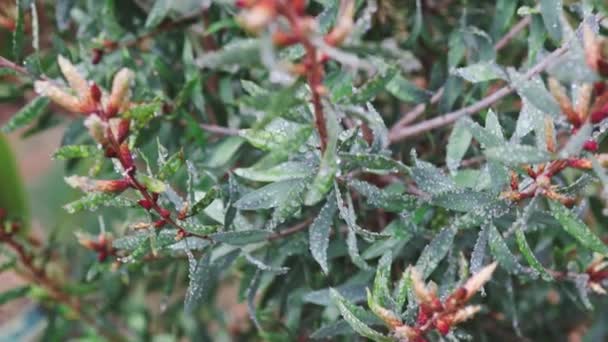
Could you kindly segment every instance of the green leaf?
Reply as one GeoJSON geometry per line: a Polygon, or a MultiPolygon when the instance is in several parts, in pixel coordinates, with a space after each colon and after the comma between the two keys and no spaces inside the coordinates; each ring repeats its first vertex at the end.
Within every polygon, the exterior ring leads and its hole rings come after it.
{"type": "Polygon", "coordinates": [[[552,158],[551,154],[528,145],[509,144],[490,148],[485,151],[486,156],[490,159],[498,161],[506,165],[512,166],[516,166],[520,164],[535,164],[547,162],[553,159],[552,158]]]}
{"type": "Polygon", "coordinates": [[[388,134],[388,130],[382,117],[372,105],[369,101],[366,105],[366,111],[359,107],[346,107],[345,110],[352,114],[352,115],[361,119],[367,123],[373,134],[373,140],[370,151],[376,153],[384,150],[389,146],[388,134]]]}
{"type": "Polygon", "coordinates": [[[504,139],[493,131],[487,128],[481,126],[469,118],[462,119],[462,121],[469,131],[473,136],[484,148],[488,148],[500,146],[504,144],[504,139]]]}
{"type": "Polygon", "coordinates": [[[363,270],[367,270],[371,268],[367,263],[361,256],[359,251],[357,238],[356,231],[350,227],[349,228],[346,240],[348,252],[350,258],[353,263],[358,267],[363,270]]]}
{"type": "Polygon", "coordinates": [[[6,211],[8,218],[19,220],[26,228],[29,227],[29,219],[28,207],[24,187],[20,175],[17,163],[7,140],[1,132],[0,135],[0,182],[2,189],[0,192],[0,207],[6,211]]]}
{"type": "Polygon", "coordinates": [[[288,161],[266,169],[259,169],[254,167],[246,168],[238,168],[234,170],[234,173],[240,177],[250,180],[260,182],[276,182],[298,178],[303,178],[308,176],[311,174],[310,163],[299,161],[288,161]]]}
{"type": "MultiPolygon", "coordinates": [[[[345,319],[341,319],[323,326],[318,329],[309,336],[312,340],[330,340],[338,336],[345,335],[352,335],[356,333],[345,319]]],[[[360,320],[364,323],[371,323],[364,320],[360,320]]]]}
{"type": "Polygon", "coordinates": [[[512,254],[502,236],[495,226],[491,224],[488,228],[489,229],[488,242],[490,250],[496,259],[502,267],[506,269],[509,273],[516,274],[524,274],[527,272],[525,270],[517,260],[517,258],[512,254]]]}
{"type": "Polygon", "coordinates": [[[304,202],[307,206],[311,206],[321,201],[323,197],[331,188],[336,174],[338,170],[337,155],[337,146],[339,130],[338,122],[335,114],[333,108],[325,112],[325,117],[327,132],[327,144],[326,149],[322,157],[317,174],[309,188],[304,200],[304,202]]]}
{"type": "Polygon", "coordinates": [[[305,183],[305,179],[291,179],[270,184],[248,193],[234,203],[235,207],[242,210],[253,210],[268,209],[277,207],[288,198],[290,189],[303,185],[305,183]]]}
{"type": "Polygon", "coordinates": [[[415,266],[423,278],[424,279],[428,278],[436,268],[452,247],[453,241],[457,231],[455,225],[443,228],[423,250],[415,266]]]}
{"type": "Polygon", "coordinates": [[[340,153],[339,156],[343,171],[349,171],[361,168],[368,172],[385,173],[396,172],[409,173],[409,168],[400,162],[390,157],[379,154],[351,153],[340,153]]]}
{"type": "Polygon", "coordinates": [[[16,0],[15,8],[16,16],[15,27],[13,31],[12,40],[12,46],[13,58],[18,62],[22,60],[23,53],[24,39],[24,33],[25,29],[24,18],[25,14],[24,11],[23,0],[16,0]]]}
{"type": "MultiPolygon", "coordinates": [[[[343,201],[338,184],[334,181],[334,187],[336,195],[336,200],[340,215],[341,218],[348,224],[349,230],[363,236],[365,238],[370,241],[374,241],[378,237],[388,236],[386,233],[378,233],[369,231],[364,229],[357,224],[357,216],[355,212],[354,207],[350,193],[347,189],[346,194],[346,203],[343,201]]],[[[351,238],[351,240],[347,242],[352,244],[353,252],[356,248],[356,240],[351,238]]],[[[358,255],[358,251],[356,254],[358,255]]]]}
{"type": "Polygon", "coordinates": [[[468,149],[472,139],[472,136],[468,129],[463,121],[458,121],[455,125],[450,135],[447,146],[446,157],[446,163],[448,168],[452,174],[455,173],[458,168],[461,161],[468,149]]]}
{"type": "Polygon", "coordinates": [[[65,205],[64,208],[68,213],[72,214],[83,211],[83,210],[94,211],[101,207],[119,207],[121,208],[135,206],[134,202],[122,196],[116,196],[112,194],[98,192],[94,193],[90,193],[79,199],[65,205]]]}
{"type": "Polygon", "coordinates": [[[52,157],[54,159],[62,160],[78,158],[84,158],[100,154],[99,150],[96,146],[90,145],[68,145],[61,147],[55,151],[52,157]]]}
{"type": "Polygon", "coordinates": [[[376,270],[376,274],[374,279],[373,290],[373,297],[377,300],[379,305],[385,306],[389,299],[391,299],[389,288],[390,279],[391,275],[391,264],[393,260],[392,252],[389,250],[387,250],[380,259],[376,270]]]}
{"type": "Polygon", "coordinates": [[[139,179],[148,190],[155,193],[161,193],[165,192],[166,188],[166,186],[164,182],[160,180],[150,176],[143,174],[138,175],[139,179]]]}
{"type": "Polygon", "coordinates": [[[210,268],[211,260],[211,255],[210,251],[206,251],[197,263],[193,270],[190,266],[188,289],[186,291],[186,295],[184,304],[185,312],[190,313],[200,304],[200,300],[205,296],[206,292],[210,290],[211,266],[210,268]]]}
{"type": "Polygon", "coordinates": [[[184,165],[184,161],[185,157],[184,157],[183,149],[172,155],[169,159],[164,162],[160,168],[156,176],[159,180],[164,181],[168,179],[172,176],[184,165]]]}
{"type": "Polygon", "coordinates": [[[377,73],[368,80],[361,86],[355,90],[353,95],[350,100],[353,104],[359,104],[367,102],[373,100],[377,94],[384,90],[387,85],[391,80],[394,76],[395,69],[390,68],[385,68],[377,73]]]}
{"type": "Polygon", "coordinates": [[[0,77],[5,76],[19,76],[19,73],[16,71],[7,67],[0,67],[0,77]]]}
{"type": "Polygon", "coordinates": [[[485,192],[480,192],[469,189],[460,189],[458,190],[450,191],[435,195],[432,198],[432,203],[438,206],[457,211],[466,212],[470,211],[475,208],[478,208],[492,200],[496,196],[485,192]]]}
{"type": "Polygon", "coordinates": [[[28,284],[27,286],[22,286],[13,288],[1,293],[0,294],[0,305],[3,305],[11,301],[25,296],[30,292],[31,288],[28,284]]]}
{"type": "Polygon", "coordinates": [[[133,251],[142,244],[145,240],[149,238],[150,234],[147,232],[137,232],[137,233],[116,238],[112,242],[112,247],[120,250],[133,251]]]}
{"type": "Polygon", "coordinates": [[[1,132],[8,133],[14,131],[29,124],[43,113],[49,103],[49,99],[45,97],[37,97],[24,107],[20,111],[13,115],[11,119],[2,127],[1,132]]]}
{"type": "Polygon", "coordinates": [[[206,235],[214,233],[221,229],[223,227],[220,225],[210,225],[202,224],[192,221],[188,220],[190,221],[182,222],[181,225],[187,232],[196,234],[201,235],[206,235]]]}
{"type": "Polygon", "coordinates": [[[253,265],[258,269],[262,271],[271,272],[281,274],[283,274],[289,271],[289,267],[278,267],[272,266],[263,261],[260,260],[255,258],[250,254],[246,252],[243,251],[242,253],[245,258],[249,263],[253,265]]]}
{"type": "Polygon", "coordinates": [[[239,131],[239,135],[247,140],[250,144],[259,149],[269,151],[281,148],[301,130],[305,125],[300,124],[280,118],[277,118],[273,120],[263,128],[259,129],[243,129],[239,131]]]}
{"type": "Polygon", "coordinates": [[[404,102],[413,103],[422,103],[427,102],[430,98],[430,93],[424,90],[419,88],[399,74],[396,74],[386,86],[387,91],[396,97],[400,100],[404,102]]]}
{"type": "Polygon", "coordinates": [[[470,82],[474,83],[485,82],[490,80],[501,79],[505,79],[507,76],[505,72],[493,61],[485,61],[477,63],[467,66],[468,67],[457,68],[452,71],[452,73],[461,77],[470,82]]]}
{"type": "Polygon", "coordinates": [[[214,147],[213,152],[205,162],[206,165],[211,168],[218,168],[226,165],[233,157],[240,147],[244,142],[243,138],[237,137],[229,137],[224,139],[214,147]]]}
{"type": "Polygon", "coordinates": [[[153,118],[159,113],[161,109],[161,105],[160,101],[154,101],[152,102],[146,103],[130,107],[127,111],[122,114],[124,118],[132,120],[132,126],[137,129],[140,129],[146,126],[152,118],[153,118]]]}
{"type": "Polygon", "coordinates": [[[203,197],[196,201],[196,203],[192,207],[190,211],[190,215],[195,215],[208,206],[212,203],[215,199],[220,197],[222,193],[220,187],[214,186],[207,191],[203,197]]]}
{"type": "MultiPolygon", "coordinates": [[[[340,285],[335,288],[345,299],[351,302],[356,303],[362,302],[366,300],[366,289],[368,281],[369,281],[368,276],[364,276],[362,280],[356,279],[358,280],[353,279],[346,283],[340,285]]],[[[317,290],[306,293],[303,297],[303,301],[307,303],[311,303],[322,306],[329,306],[332,302],[330,292],[330,288],[325,288],[317,290]]],[[[366,312],[361,308],[358,307],[355,314],[361,319],[365,316],[366,312]]],[[[373,275],[369,272],[365,272],[366,275],[373,275]]]]}
{"type": "Polygon", "coordinates": [[[512,69],[508,69],[512,87],[516,89],[519,95],[530,102],[532,105],[546,113],[550,113],[554,115],[561,112],[560,108],[556,100],[546,88],[541,76],[536,76],[530,79],[528,79],[522,74],[512,69]]]}
{"type": "Polygon", "coordinates": [[[327,198],[326,202],[317,216],[309,228],[309,248],[313,257],[321,267],[325,274],[329,274],[329,267],[327,261],[327,251],[329,244],[329,240],[331,228],[337,209],[336,201],[334,191],[327,198]]]}
{"type": "Polygon", "coordinates": [[[552,216],[561,224],[565,231],[576,239],[584,246],[591,250],[606,256],[608,253],[608,247],[591,231],[589,227],[570,210],[560,203],[555,201],[550,200],[549,204],[552,216]]]}
{"type": "Polygon", "coordinates": [[[224,69],[230,71],[234,71],[241,67],[251,66],[259,63],[260,49],[260,41],[257,39],[235,39],[225,45],[220,49],[215,51],[208,51],[201,57],[196,60],[197,65],[202,68],[217,69],[224,69]]]}
{"type": "Polygon", "coordinates": [[[391,212],[399,213],[409,209],[414,209],[417,205],[417,200],[415,197],[405,194],[394,192],[390,192],[379,188],[369,183],[355,179],[348,181],[348,185],[357,191],[357,192],[365,197],[368,204],[376,208],[381,208],[391,212]]]}
{"type": "Polygon", "coordinates": [[[540,12],[542,16],[547,31],[552,39],[556,42],[560,42],[562,37],[562,25],[561,21],[562,11],[562,0],[540,0],[540,12]]]}
{"type": "Polygon", "coordinates": [[[515,231],[516,239],[519,249],[522,254],[530,266],[535,270],[540,273],[543,279],[547,281],[553,280],[553,278],[538,260],[535,256],[527,241],[524,233],[520,226],[515,231]]]}
{"type": "Polygon", "coordinates": [[[421,0],[416,0],[416,9],[412,26],[409,33],[408,38],[405,44],[409,46],[415,43],[420,34],[422,30],[423,24],[423,17],[421,0]]]}
{"type": "Polygon", "coordinates": [[[266,241],[271,234],[271,232],[264,230],[244,230],[242,231],[236,231],[222,232],[211,234],[210,238],[214,241],[222,242],[231,245],[238,246],[245,245],[258,242],[266,241]]]}
{"type": "Polygon", "coordinates": [[[277,165],[277,164],[285,161],[307,141],[312,133],[313,129],[310,125],[306,125],[297,130],[285,143],[273,150],[258,161],[254,166],[255,168],[264,169],[277,165]]]}
{"type": "Polygon", "coordinates": [[[167,0],[156,0],[146,19],[145,28],[149,29],[155,27],[162,22],[164,18],[168,15],[168,13],[171,8],[171,1],[167,0]]]}
{"type": "Polygon", "coordinates": [[[570,137],[565,145],[559,152],[559,156],[564,159],[570,157],[579,155],[583,149],[585,143],[590,137],[593,132],[593,128],[590,123],[586,123],[581,127],[570,137]]]}
{"type": "Polygon", "coordinates": [[[439,169],[432,164],[418,159],[412,150],[412,158],[414,161],[414,167],[411,168],[411,175],[414,180],[420,189],[430,194],[440,194],[444,192],[453,191],[459,188],[458,187],[451,178],[447,176],[439,169]]]}
{"type": "Polygon", "coordinates": [[[302,182],[295,183],[287,190],[283,199],[278,204],[278,205],[274,211],[271,220],[267,223],[266,229],[272,230],[296,214],[300,209],[304,200],[304,194],[308,186],[308,182],[305,178],[302,182]]]}
{"type": "Polygon", "coordinates": [[[371,328],[359,319],[352,311],[352,310],[349,306],[353,305],[349,303],[341,296],[339,292],[332,288],[330,290],[331,298],[338,308],[342,316],[350,325],[357,333],[374,341],[383,342],[390,342],[394,340],[371,328]]]}

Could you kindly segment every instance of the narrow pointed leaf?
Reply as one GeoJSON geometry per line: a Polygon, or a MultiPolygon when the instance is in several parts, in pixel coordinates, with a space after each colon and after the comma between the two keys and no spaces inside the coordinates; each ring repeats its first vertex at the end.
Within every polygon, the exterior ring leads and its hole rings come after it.
{"type": "Polygon", "coordinates": [[[334,192],[328,196],[325,204],[318,215],[309,228],[309,248],[313,257],[321,267],[324,273],[328,274],[329,268],[327,261],[327,249],[329,245],[329,240],[331,228],[337,210],[337,206],[334,192]]]}
{"type": "Polygon", "coordinates": [[[342,316],[351,326],[357,333],[374,341],[381,342],[389,342],[394,341],[388,337],[373,329],[357,318],[350,309],[345,299],[335,289],[331,289],[330,292],[333,301],[338,308],[342,316]]]}
{"type": "Polygon", "coordinates": [[[549,201],[549,205],[553,216],[562,226],[567,233],[571,235],[584,246],[591,250],[606,256],[608,256],[608,247],[591,231],[589,227],[570,210],[560,203],[555,201],[549,201]]]}

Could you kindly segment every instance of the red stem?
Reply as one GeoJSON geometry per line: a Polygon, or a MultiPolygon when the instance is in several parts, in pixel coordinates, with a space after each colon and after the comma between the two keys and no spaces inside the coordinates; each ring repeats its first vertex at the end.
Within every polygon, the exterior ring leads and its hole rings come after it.
{"type": "Polygon", "coordinates": [[[277,1],[277,8],[278,12],[286,17],[290,24],[294,35],[306,51],[306,56],[304,61],[304,65],[308,71],[307,76],[307,82],[311,90],[312,96],[312,102],[314,110],[315,124],[317,130],[320,138],[321,153],[325,151],[327,146],[327,131],[321,98],[323,89],[323,68],[317,57],[317,49],[303,31],[301,24],[301,18],[294,7],[286,4],[282,1],[277,1]]]}

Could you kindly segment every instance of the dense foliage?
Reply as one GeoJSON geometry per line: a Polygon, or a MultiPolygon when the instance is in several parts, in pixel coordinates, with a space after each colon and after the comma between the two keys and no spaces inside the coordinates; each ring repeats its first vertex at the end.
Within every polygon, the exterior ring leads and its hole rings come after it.
{"type": "Polygon", "coordinates": [[[481,1],[419,0],[120,0],[19,0],[0,3],[0,98],[22,106],[1,128],[4,133],[19,132],[25,139],[58,125],[66,127],[62,142],[52,157],[64,172],[47,176],[66,181],[45,190],[24,190],[9,144],[0,136],[0,235],[3,271],[17,272],[28,284],[0,294],[0,304],[26,295],[45,309],[44,340],[238,340],[298,341],[313,340],[436,341],[443,340],[604,340],[608,334],[608,308],[604,288],[607,278],[608,153],[603,153],[608,119],[608,51],[606,5],[600,0],[481,1]],[[29,208],[34,201],[44,201],[45,215],[29,208]],[[42,234],[32,231],[32,217],[41,222],[42,234]]]}

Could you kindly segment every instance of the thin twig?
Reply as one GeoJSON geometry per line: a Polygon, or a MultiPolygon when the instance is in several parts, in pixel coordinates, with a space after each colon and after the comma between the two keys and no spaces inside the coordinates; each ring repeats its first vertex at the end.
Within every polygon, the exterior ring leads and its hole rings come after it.
{"type": "Polygon", "coordinates": [[[217,125],[207,124],[202,123],[198,125],[204,130],[208,132],[220,135],[231,136],[235,136],[239,134],[239,133],[238,129],[230,128],[217,125]]]}
{"type": "Polygon", "coordinates": [[[30,75],[29,71],[25,68],[1,56],[0,57],[0,68],[6,68],[14,70],[16,72],[26,76],[30,76],[30,75]]]}
{"type": "Polygon", "coordinates": [[[297,224],[289,228],[282,230],[278,231],[267,238],[268,241],[273,241],[284,238],[291,235],[295,234],[308,228],[312,221],[312,218],[310,218],[297,224]]]}
{"type": "MultiPolygon", "coordinates": [[[[494,50],[498,51],[505,47],[511,40],[525,28],[528,26],[531,20],[531,16],[527,16],[523,18],[506,33],[494,46],[494,50]]],[[[425,112],[427,105],[425,102],[417,105],[407,113],[392,127],[391,131],[396,131],[414,121],[425,112]]],[[[440,87],[431,98],[429,102],[430,105],[434,105],[440,101],[444,92],[444,87],[440,87]]]]}
{"type": "Polygon", "coordinates": [[[306,52],[305,62],[304,63],[308,68],[306,76],[307,80],[312,96],[312,101],[314,112],[314,116],[315,126],[319,135],[320,141],[321,152],[324,152],[327,146],[327,129],[321,100],[322,96],[323,68],[317,57],[317,49],[310,39],[303,30],[300,18],[293,7],[282,1],[278,1],[279,10],[286,18],[289,22],[292,30],[300,43],[304,48],[306,52]]]}
{"type": "Polygon", "coordinates": [[[23,245],[16,240],[14,235],[0,230],[0,241],[9,246],[17,255],[22,266],[27,270],[27,274],[22,274],[27,280],[40,286],[48,291],[48,294],[58,302],[68,307],[77,314],[77,317],[91,327],[101,336],[103,336],[112,341],[124,340],[124,338],[116,333],[102,327],[98,325],[96,318],[90,315],[82,309],[82,305],[78,298],[64,292],[60,285],[48,276],[44,268],[37,266],[34,262],[34,255],[28,252],[23,245]]]}
{"type": "Polygon", "coordinates": [[[495,51],[498,51],[505,47],[511,40],[525,28],[530,24],[532,17],[528,15],[524,17],[509,30],[499,41],[495,43],[494,48],[495,51]]]}
{"type": "Polygon", "coordinates": [[[199,12],[192,15],[186,16],[173,21],[167,20],[152,30],[134,38],[123,42],[114,42],[110,41],[106,42],[102,52],[107,53],[126,47],[132,47],[137,45],[143,41],[151,38],[159,34],[191,25],[196,23],[201,19],[202,12],[199,12]]]}
{"type": "MultiPolygon", "coordinates": [[[[498,101],[511,93],[515,90],[511,85],[506,85],[488,96],[471,105],[449,113],[419,123],[415,125],[404,127],[399,127],[389,132],[389,139],[391,143],[397,142],[402,140],[454,122],[462,117],[474,114],[498,101]]],[[[569,49],[569,44],[567,43],[555,50],[532,68],[524,75],[524,79],[528,80],[549,67],[569,49]]]]}

